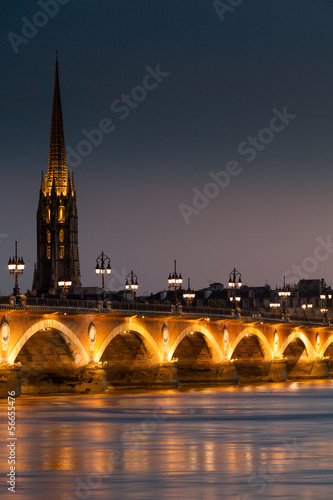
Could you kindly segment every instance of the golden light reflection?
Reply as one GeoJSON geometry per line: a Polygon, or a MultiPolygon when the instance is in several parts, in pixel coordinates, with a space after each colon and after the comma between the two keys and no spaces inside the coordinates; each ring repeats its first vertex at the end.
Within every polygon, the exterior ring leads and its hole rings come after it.
{"type": "Polygon", "coordinates": [[[254,456],[253,443],[249,442],[244,445],[244,451],[243,449],[244,457],[244,471],[246,474],[250,474],[252,472],[254,464],[254,456]]]}
{"type": "Polygon", "coordinates": [[[215,471],[216,465],[215,461],[216,459],[216,444],[212,442],[206,442],[204,445],[204,460],[205,470],[210,471],[215,471]]]}

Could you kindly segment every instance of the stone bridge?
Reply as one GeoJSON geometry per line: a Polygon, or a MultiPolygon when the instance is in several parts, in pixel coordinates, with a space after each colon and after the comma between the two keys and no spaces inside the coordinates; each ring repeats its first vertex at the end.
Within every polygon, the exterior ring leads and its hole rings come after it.
{"type": "Polygon", "coordinates": [[[230,313],[204,315],[197,313],[172,314],[167,312],[84,309],[65,307],[13,307],[0,304],[1,353],[0,376],[1,395],[6,396],[8,390],[16,390],[18,394],[64,392],[98,392],[117,387],[176,387],[180,384],[221,384],[254,381],[281,381],[300,378],[320,378],[333,376],[333,329],[328,326],[297,321],[284,322],[279,319],[266,319],[261,317],[233,318],[230,313]]]}

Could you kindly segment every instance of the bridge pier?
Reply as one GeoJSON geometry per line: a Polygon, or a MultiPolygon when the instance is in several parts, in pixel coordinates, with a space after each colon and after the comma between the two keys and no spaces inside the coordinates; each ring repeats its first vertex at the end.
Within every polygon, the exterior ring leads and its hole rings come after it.
{"type": "Polygon", "coordinates": [[[311,374],[311,378],[328,378],[329,376],[329,360],[327,359],[320,359],[315,361],[312,370],[311,374]]]}
{"type": "Polygon", "coordinates": [[[314,361],[308,361],[302,360],[295,364],[291,370],[288,375],[288,379],[292,380],[295,379],[325,378],[328,378],[330,374],[329,371],[329,361],[325,359],[318,359],[314,361]]]}
{"type": "Polygon", "coordinates": [[[287,361],[283,359],[275,359],[271,361],[261,361],[255,360],[251,361],[247,360],[242,362],[237,360],[236,364],[239,380],[240,383],[257,382],[280,382],[288,380],[287,361]]]}
{"type": "Polygon", "coordinates": [[[218,383],[231,384],[237,384],[238,382],[238,375],[237,368],[234,362],[230,361],[224,361],[218,366],[217,379],[218,383]]]}
{"type": "Polygon", "coordinates": [[[179,386],[178,371],[178,367],[176,363],[171,362],[169,363],[165,362],[158,367],[155,377],[155,386],[163,388],[173,388],[179,386]]]}
{"type": "Polygon", "coordinates": [[[170,362],[166,362],[154,367],[150,367],[134,366],[131,370],[124,368],[124,366],[117,367],[117,366],[110,367],[107,379],[108,379],[108,390],[123,388],[166,388],[174,388],[179,386],[178,371],[178,367],[176,363],[170,362]]]}
{"type": "Polygon", "coordinates": [[[0,393],[1,397],[5,397],[9,391],[15,390],[17,396],[23,394],[43,394],[66,393],[99,393],[107,390],[107,382],[106,367],[95,363],[92,363],[84,367],[78,369],[72,368],[64,368],[60,371],[49,370],[47,369],[35,370],[31,367],[23,367],[15,365],[1,367],[0,372],[0,393]]]}
{"type": "Polygon", "coordinates": [[[287,365],[287,361],[284,359],[275,359],[270,363],[269,368],[268,375],[264,379],[265,381],[274,382],[282,382],[287,380],[288,376],[287,365]]]}
{"type": "Polygon", "coordinates": [[[11,365],[7,364],[3,364],[0,369],[0,398],[7,398],[9,391],[15,391],[15,397],[21,396],[21,366],[17,364],[11,365]]]}

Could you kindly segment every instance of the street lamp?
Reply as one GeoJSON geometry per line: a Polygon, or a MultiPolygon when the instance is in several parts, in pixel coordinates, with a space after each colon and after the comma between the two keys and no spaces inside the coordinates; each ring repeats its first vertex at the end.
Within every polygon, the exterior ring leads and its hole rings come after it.
{"type": "Polygon", "coordinates": [[[326,308],[321,308],[320,311],[323,314],[324,324],[327,325],[329,324],[328,319],[328,309],[326,308]]]}
{"type": "Polygon", "coordinates": [[[320,311],[323,315],[323,317],[325,325],[327,325],[329,324],[328,315],[328,299],[330,300],[332,299],[332,295],[330,294],[328,294],[324,293],[326,294],[321,294],[320,297],[323,306],[320,310],[320,311]]]}
{"type": "MultiPolygon", "coordinates": [[[[312,309],[313,305],[312,303],[303,303],[302,306],[302,308],[304,312],[304,316],[307,317],[306,312],[306,310],[310,311],[312,309]]],[[[308,317],[308,321],[310,318],[311,317],[308,317]]]]}
{"type": "Polygon", "coordinates": [[[285,320],[287,319],[287,315],[286,300],[291,296],[291,292],[288,290],[287,289],[285,283],[285,275],[284,278],[284,285],[282,290],[278,292],[279,297],[282,299],[283,307],[282,311],[283,319],[285,320]]]}
{"type": "Polygon", "coordinates": [[[18,258],[17,255],[17,241],[15,241],[15,257],[9,259],[8,263],[8,267],[9,273],[15,277],[15,285],[13,291],[13,292],[15,303],[19,303],[20,290],[19,292],[18,281],[18,277],[22,275],[24,271],[25,265],[24,260],[23,262],[23,257],[18,258]]]}
{"type": "Polygon", "coordinates": [[[231,301],[233,305],[233,309],[239,308],[238,307],[238,303],[240,302],[241,298],[240,296],[231,296],[230,298],[230,302],[231,301]]]}
{"type": "Polygon", "coordinates": [[[132,270],[126,277],[125,288],[127,290],[131,290],[131,302],[133,305],[134,301],[135,293],[137,291],[138,287],[138,279],[136,275],[135,275],[132,270]]]}
{"type": "Polygon", "coordinates": [[[66,291],[70,289],[72,285],[72,281],[58,281],[58,285],[60,289],[61,287],[63,294],[63,299],[66,300],[66,291]]]}
{"type": "Polygon", "coordinates": [[[228,281],[229,286],[233,291],[233,295],[229,297],[232,304],[235,316],[238,312],[239,306],[238,304],[240,303],[241,297],[237,296],[237,288],[241,288],[242,284],[241,274],[234,268],[232,272],[230,273],[229,278],[229,283],[228,281]]]}
{"type": "Polygon", "coordinates": [[[105,298],[104,277],[105,273],[108,275],[112,274],[111,273],[111,263],[110,258],[105,255],[103,251],[100,256],[96,259],[96,266],[95,271],[97,275],[101,274],[102,278],[102,292],[101,297],[103,301],[105,298]]]}
{"type": "Polygon", "coordinates": [[[183,294],[183,298],[185,301],[187,306],[190,306],[195,298],[195,296],[194,289],[193,291],[190,287],[190,278],[188,278],[188,289],[183,294]]]}
{"type": "Polygon", "coordinates": [[[279,310],[281,306],[280,302],[272,302],[274,303],[270,303],[269,306],[274,313],[274,317],[275,317],[275,313],[279,310]]]}
{"type": "Polygon", "coordinates": [[[177,292],[181,287],[183,279],[182,278],[181,273],[178,274],[176,270],[176,260],[174,260],[174,272],[169,274],[168,281],[169,287],[171,287],[174,291],[174,295],[172,308],[172,312],[176,313],[180,312],[180,306],[177,292]]]}

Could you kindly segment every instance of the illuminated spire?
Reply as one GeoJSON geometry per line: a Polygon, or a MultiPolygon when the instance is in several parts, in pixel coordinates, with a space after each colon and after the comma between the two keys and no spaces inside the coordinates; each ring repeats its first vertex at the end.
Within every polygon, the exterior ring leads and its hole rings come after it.
{"type": "Polygon", "coordinates": [[[55,80],[53,104],[51,127],[51,131],[49,152],[48,169],[45,180],[45,186],[47,195],[51,193],[53,179],[54,177],[55,187],[57,195],[66,194],[68,187],[68,173],[66,160],[66,156],[63,124],[60,93],[58,63],[58,53],[56,59],[55,80]]]}
{"type": "Polygon", "coordinates": [[[45,189],[44,175],[42,171],[41,182],[41,191],[44,195],[45,189]]]}
{"type": "Polygon", "coordinates": [[[72,196],[76,195],[75,194],[74,178],[73,171],[71,174],[71,186],[72,196]]]}

